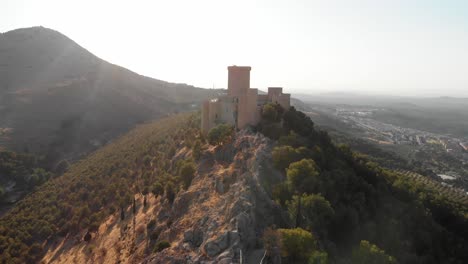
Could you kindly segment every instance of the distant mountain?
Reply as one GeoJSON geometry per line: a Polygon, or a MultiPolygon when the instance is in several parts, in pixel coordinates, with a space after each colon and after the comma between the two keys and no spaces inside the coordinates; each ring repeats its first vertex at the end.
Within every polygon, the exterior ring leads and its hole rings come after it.
{"type": "Polygon", "coordinates": [[[16,151],[29,151],[45,155],[52,161],[64,158],[74,158],[90,151],[132,128],[134,125],[172,113],[189,109],[212,94],[214,90],[202,89],[187,85],[170,83],[142,76],[123,68],[100,59],[64,35],[56,31],[41,27],[14,30],[0,35],[0,145],[16,151]]]}
{"type": "Polygon", "coordinates": [[[413,106],[428,107],[436,107],[451,110],[457,110],[461,108],[468,108],[468,98],[456,97],[427,97],[405,96],[361,94],[349,92],[330,92],[328,93],[302,94],[293,94],[294,97],[306,102],[309,102],[321,104],[332,104],[355,105],[363,105],[383,107],[393,106],[396,104],[405,104],[413,106]]]}

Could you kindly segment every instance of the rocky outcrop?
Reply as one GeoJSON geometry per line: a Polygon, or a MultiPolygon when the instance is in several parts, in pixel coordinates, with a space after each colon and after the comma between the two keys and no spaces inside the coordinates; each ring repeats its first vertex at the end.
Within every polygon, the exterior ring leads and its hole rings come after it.
{"type": "Polygon", "coordinates": [[[189,189],[179,193],[173,205],[169,219],[171,226],[161,235],[161,239],[170,240],[172,247],[145,259],[146,263],[213,263],[240,263],[240,258],[245,263],[249,254],[255,251],[257,256],[261,248],[260,238],[264,229],[273,224],[288,225],[286,218],[277,204],[272,201],[261,183],[283,176],[271,166],[271,156],[272,142],[263,136],[244,129],[237,134],[233,143],[222,147],[218,147],[204,153],[199,163],[198,173],[189,189]]]}
{"type": "MultiPolygon", "coordinates": [[[[81,234],[75,238],[67,237],[51,246],[43,261],[45,263],[178,263],[206,263],[241,263],[259,263],[265,252],[262,246],[261,237],[264,229],[270,225],[289,226],[280,207],[273,202],[268,194],[268,186],[281,179],[282,175],[272,167],[271,154],[273,143],[262,135],[244,130],[236,134],[235,140],[231,144],[220,147],[207,146],[200,159],[195,177],[188,189],[179,191],[172,205],[164,196],[156,196],[149,194],[145,197],[140,194],[135,194],[136,209],[134,214],[132,205],[125,209],[126,218],[121,220],[119,211],[109,216],[87,242],[80,241],[86,233],[81,234]],[[158,243],[167,244],[168,241],[171,247],[162,249],[158,247],[158,243]]],[[[179,144],[171,163],[190,158],[190,149],[179,144]]]]}

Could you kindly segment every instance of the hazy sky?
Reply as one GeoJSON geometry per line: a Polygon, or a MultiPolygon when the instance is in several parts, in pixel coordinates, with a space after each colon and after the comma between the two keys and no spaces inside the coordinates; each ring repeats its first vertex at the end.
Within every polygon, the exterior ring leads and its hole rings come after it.
{"type": "Polygon", "coordinates": [[[226,87],[227,65],[249,65],[253,67],[251,74],[252,87],[264,89],[268,86],[284,86],[287,92],[306,93],[337,91],[431,96],[438,95],[463,96],[468,97],[468,0],[442,0],[341,0],[293,0],[285,1],[267,0],[251,1],[235,0],[226,1],[220,0],[110,1],[84,0],[76,1],[0,0],[0,33],[14,29],[40,25],[58,30],[101,58],[144,75],[168,81],[186,83],[202,87],[226,87]]]}

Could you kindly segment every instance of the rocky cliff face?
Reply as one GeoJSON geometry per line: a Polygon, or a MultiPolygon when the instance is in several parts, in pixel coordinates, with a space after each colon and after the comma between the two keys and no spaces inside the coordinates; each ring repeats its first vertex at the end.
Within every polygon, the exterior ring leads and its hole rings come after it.
{"type": "MultiPolygon", "coordinates": [[[[90,242],[63,242],[51,249],[44,259],[47,262],[64,262],[68,261],[89,262],[154,263],[240,263],[241,258],[244,263],[259,263],[264,253],[259,238],[264,229],[271,225],[288,225],[286,218],[278,205],[273,202],[263,187],[273,178],[283,177],[271,166],[271,156],[272,142],[264,136],[247,131],[240,131],[232,144],[216,148],[212,147],[204,152],[199,162],[196,176],[187,190],[180,191],[172,205],[165,199],[150,197],[146,208],[139,206],[133,220],[120,221],[118,214],[113,215],[100,227],[99,231],[90,242]],[[172,246],[157,253],[150,252],[158,241],[168,241],[172,246]],[[152,220],[156,223],[154,229],[159,235],[156,241],[151,241],[151,231],[145,227],[152,220]],[[91,245],[94,252],[87,250],[91,245]]],[[[178,151],[174,160],[187,158],[191,152],[185,148],[178,151]]],[[[143,198],[137,196],[137,203],[140,204],[143,198]]]]}
{"type": "Polygon", "coordinates": [[[233,144],[215,149],[206,153],[201,160],[197,177],[188,191],[181,194],[176,200],[169,217],[173,222],[171,228],[164,234],[170,238],[174,237],[175,247],[147,259],[148,263],[174,262],[189,263],[207,262],[220,263],[226,263],[239,262],[242,257],[245,264],[247,259],[254,259],[258,254],[261,258],[263,253],[259,246],[259,237],[264,228],[271,225],[284,222],[281,216],[281,209],[271,200],[261,184],[268,177],[282,177],[270,165],[271,142],[261,135],[244,131],[239,133],[233,144]]]}

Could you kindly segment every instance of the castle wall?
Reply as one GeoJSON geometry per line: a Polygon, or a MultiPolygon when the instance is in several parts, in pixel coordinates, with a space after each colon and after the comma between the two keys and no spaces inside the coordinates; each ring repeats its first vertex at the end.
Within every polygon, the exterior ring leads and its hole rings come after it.
{"type": "Polygon", "coordinates": [[[252,125],[256,125],[259,121],[259,115],[257,115],[257,109],[258,93],[258,89],[250,89],[248,90],[247,99],[247,107],[246,105],[247,110],[248,120],[248,124],[252,125]]]}
{"type": "Polygon", "coordinates": [[[220,118],[220,104],[218,100],[216,98],[215,100],[211,100],[209,103],[209,127],[208,131],[212,128],[219,122],[220,118]]]}
{"type": "Polygon", "coordinates": [[[286,110],[288,110],[290,107],[290,94],[281,94],[279,97],[278,103],[286,110]]]}
{"type": "Polygon", "coordinates": [[[221,97],[219,100],[220,103],[219,108],[219,117],[223,122],[236,126],[236,119],[235,117],[237,109],[237,99],[234,97],[224,96],[226,97],[221,97]]]}
{"type": "Polygon", "coordinates": [[[208,133],[210,129],[209,116],[209,101],[205,101],[202,105],[201,116],[201,130],[204,134],[208,133]]]}
{"type": "Polygon", "coordinates": [[[238,119],[237,121],[238,129],[242,129],[247,126],[250,122],[250,119],[248,111],[248,97],[246,92],[245,94],[238,95],[238,119]]]}
{"type": "Polygon", "coordinates": [[[261,118],[261,112],[264,104],[269,103],[279,103],[284,109],[289,109],[290,105],[290,94],[282,94],[282,87],[268,87],[268,94],[258,95],[258,89],[250,89],[250,67],[230,66],[228,69],[228,95],[220,97],[216,99],[204,102],[202,108],[201,128],[203,133],[208,133],[210,129],[221,123],[227,123],[233,125],[238,129],[242,129],[249,125],[257,125],[261,118]]]}
{"type": "Polygon", "coordinates": [[[279,103],[279,98],[282,93],[282,88],[280,87],[268,87],[268,98],[269,102],[275,103],[279,103]]]}
{"type": "Polygon", "coordinates": [[[268,94],[259,94],[257,97],[257,104],[258,106],[262,106],[270,101],[268,99],[268,94]]]}

